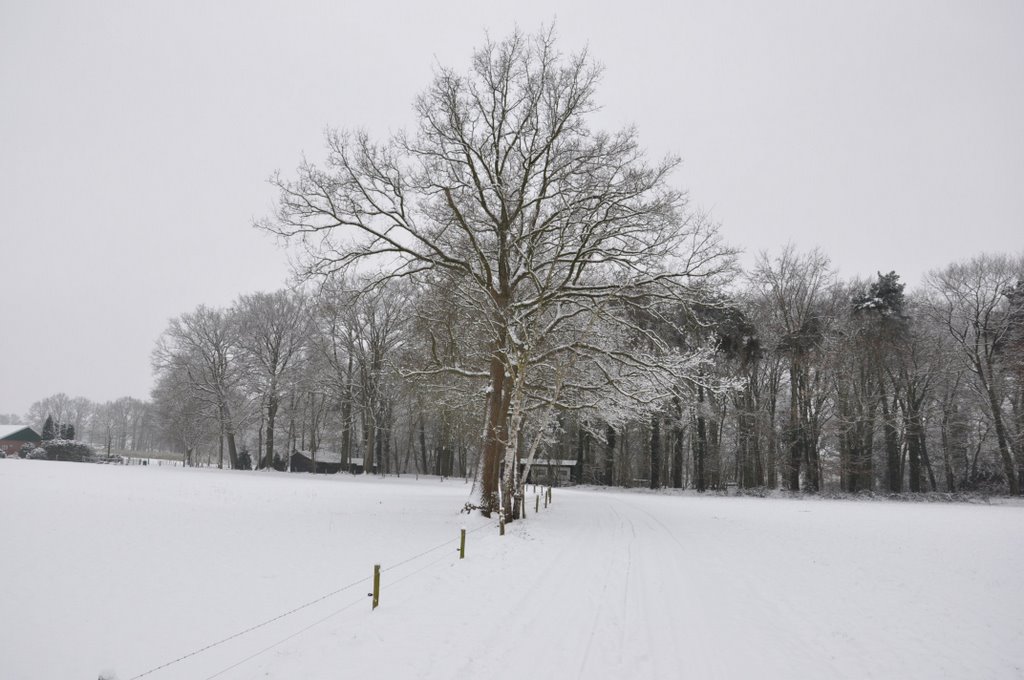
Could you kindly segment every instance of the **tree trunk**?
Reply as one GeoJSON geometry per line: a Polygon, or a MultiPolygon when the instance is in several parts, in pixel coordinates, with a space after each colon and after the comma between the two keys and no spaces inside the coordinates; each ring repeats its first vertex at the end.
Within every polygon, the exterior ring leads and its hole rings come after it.
{"type": "Polygon", "coordinates": [[[917,434],[913,429],[913,424],[909,422],[905,422],[905,427],[907,442],[907,447],[909,462],[909,474],[908,487],[910,492],[915,493],[921,493],[922,465],[922,452],[920,448],[920,441],[917,434]]]}
{"type": "Polygon", "coordinates": [[[707,487],[706,471],[707,445],[707,435],[706,420],[703,415],[698,415],[696,419],[696,437],[693,438],[694,460],[694,485],[697,491],[704,492],[707,487]]]}
{"type": "Polygon", "coordinates": [[[713,489],[720,489],[722,482],[721,431],[722,433],[722,420],[717,417],[710,420],[708,431],[708,461],[706,475],[708,478],[708,486],[713,489]]]}
{"type": "MultiPolygon", "coordinates": [[[[804,490],[813,493],[820,491],[822,479],[820,461],[818,450],[818,425],[816,419],[810,383],[810,376],[805,370],[800,373],[799,404],[799,412],[800,426],[798,432],[800,439],[805,469],[804,490]]],[[[820,374],[816,374],[816,381],[820,374]]]]}
{"type": "Polygon", "coordinates": [[[769,418],[768,426],[766,430],[767,438],[767,454],[765,466],[765,484],[767,488],[773,490],[778,488],[778,432],[776,427],[775,416],[774,400],[768,416],[769,418]]]}
{"type": "Polygon", "coordinates": [[[425,428],[425,418],[421,412],[419,419],[418,428],[420,451],[420,466],[418,466],[420,470],[423,474],[427,474],[429,470],[428,463],[428,454],[426,445],[425,428]]]}
{"type": "Polygon", "coordinates": [[[902,478],[900,466],[900,451],[898,431],[894,422],[894,415],[890,408],[887,394],[884,389],[880,392],[879,402],[882,408],[882,420],[884,444],[886,456],[886,487],[889,492],[898,493],[902,491],[902,478]]]}
{"type": "Polygon", "coordinates": [[[800,415],[801,402],[799,394],[800,388],[799,367],[794,363],[791,367],[790,374],[790,405],[788,438],[789,456],[786,475],[790,491],[800,491],[800,470],[803,459],[803,438],[800,415]]]}
{"type": "Polygon", "coordinates": [[[616,440],[616,430],[613,426],[609,424],[606,429],[605,473],[605,484],[611,487],[614,483],[615,456],[616,440]]]}
{"type": "Polygon", "coordinates": [[[375,457],[377,445],[377,436],[376,427],[372,420],[372,416],[367,416],[364,420],[364,467],[363,474],[373,474],[377,463],[375,457]]]}
{"type": "Polygon", "coordinates": [[[672,430],[672,444],[673,448],[672,461],[672,488],[683,489],[684,454],[684,448],[685,430],[680,424],[678,414],[672,430]]]}
{"type": "Polygon", "coordinates": [[[996,432],[998,445],[1001,459],[1011,495],[1020,495],[1020,487],[1011,451],[1008,435],[1003,416],[1000,402],[990,379],[984,375],[979,365],[977,369],[987,396],[987,401],[996,432]]]}
{"type": "Polygon", "coordinates": [[[499,509],[500,468],[504,450],[502,445],[505,420],[507,416],[504,406],[505,365],[497,349],[492,355],[490,363],[490,380],[487,401],[482,457],[481,512],[486,518],[499,509]]]}
{"type": "Polygon", "coordinates": [[[948,408],[944,405],[940,429],[941,443],[943,455],[943,463],[946,485],[946,490],[949,494],[955,492],[955,478],[951,439],[950,434],[950,416],[948,408]]]}
{"type": "Polygon", "coordinates": [[[756,452],[756,420],[753,401],[752,388],[750,383],[751,377],[748,376],[748,383],[735,409],[737,430],[737,481],[740,488],[752,488],[758,485],[757,476],[758,462],[756,452]]]}
{"type": "Polygon", "coordinates": [[[586,452],[588,448],[588,435],[583,422],[577,422],[577,429],[576,463],[573,467],[571,474],[572,481],[577,484],[583,483],[583,471],[586,452]]]}
{"type": "Polygon", "coordinates": [[[235,433],[233,431],[229,430],[226,434],[228,452],[231,469],[235,470],[240,469],[238,458],[235,433]]]}
{"type": "Polygon", "coordinates": [[[650,489],[659,489],[661,486],[661,447],[660,424],[660,416],[654,413],[651,417],[650,460],[650,489]]]}
{"type": "Polygon", "coordinates": [[[276,418],[279,406],[279,401],[277,395],[271,395],[268,401],[267,411],[266,432],[266,459],[263,468],[272,469],[274,464],[275,444],[275,430],[276,418]]]}

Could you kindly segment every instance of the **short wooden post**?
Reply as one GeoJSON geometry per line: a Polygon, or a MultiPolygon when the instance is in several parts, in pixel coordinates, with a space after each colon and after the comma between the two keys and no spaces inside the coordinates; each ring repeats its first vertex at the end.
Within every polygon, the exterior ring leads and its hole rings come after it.
{"type": "Polygon", "coordinates": [[[548,505],[548,495],[545,491],[544,496],[544,508],[546,509],[548,505]]]}
{"type": "Polygon", "coordinates": [[[539,513],[540,503],[540,498],[539,494],[535,494],[535,513],[539,513]]]}
{"type": "Polygon", "coordinates": [[[460,559],[464,559],[465,555],[466,528],[465,530],[464,526],[461,530],[460,542],[460,546],[459,551],[460,559]]]}
{"type": "Polygon", "coordinates": [[[373,581],[372,606],[372,610],[377,608],[379,604],[380,582],[380,564],[374,564],[373,581]]]}
{"type": "Polygon", "coordinates": [[[505,533],[505,519],[503,511],[499,520],[499,535],[504,537],[505,533]]]}

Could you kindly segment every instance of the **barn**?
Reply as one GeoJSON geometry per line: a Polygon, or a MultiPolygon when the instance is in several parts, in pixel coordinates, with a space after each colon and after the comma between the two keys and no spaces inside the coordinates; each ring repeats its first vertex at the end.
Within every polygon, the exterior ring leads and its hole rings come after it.
{"type": "Polygon", "coordinates": [[[41,436],[33,430],[30,426],[24,425],[0,425],[0,456],[7,457],[7,456],[18,457],[23,444],[30,443],[36,446],[42,441],[41,436]]]}
{"type": "MultiPolygon", "coordinates": [[[[354,474],[362,474],[364,467],[363,457],[350,456],[348,466],[344,464],[341,453],[331,451],[321,450],[316,453],[316,473],[327,474],[333,474],[344,471],[354,474]]],[[[291,456],[291,472],[309,472],[313,471],[312,453],[306,451],[294,451],[291,456]]],[[[374,472],[378,467],[374,465],[374,472]]]]}
{"type": "MultiPolygon", "coordinates": [[[[339,472],[342,467],[341,453],[322,450],[315,453],[316,468],[314,472],[324,474],[333,474],[339,472]]],[[[306,451],[294,451],[291,456],[291,472],[313,472],[313,453],[306,451]]]]}

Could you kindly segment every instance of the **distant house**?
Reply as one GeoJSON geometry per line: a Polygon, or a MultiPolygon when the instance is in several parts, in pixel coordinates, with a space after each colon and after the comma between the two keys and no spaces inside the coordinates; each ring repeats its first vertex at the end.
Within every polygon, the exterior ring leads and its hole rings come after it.
{"type": "Polygon", "coordinates": [[[341,453],[321,450],[314,454],[308,451],[294,451],[291,455],[291,472],[314,472],[313,465],[313,460],[315,456],[315,473],[332,474],[339,472],[341,468],[341,453]]]}
{"type": "Polygon", "coordinates": [[[41,436],[30,427],[25,425],[0,425],[0,456],[18,456],[23,445],[27,443],[33,444],[37,446],[42,440],[41,436]]]}

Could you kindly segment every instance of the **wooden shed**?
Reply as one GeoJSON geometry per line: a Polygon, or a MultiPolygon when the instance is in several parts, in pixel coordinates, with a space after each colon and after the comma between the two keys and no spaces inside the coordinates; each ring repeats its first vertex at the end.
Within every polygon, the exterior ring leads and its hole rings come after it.
{"type": "MultiPolygon", "coordinates": [[[[532,465],[526,483],[532,483],[558,486],[569,484],[572,479],[572,471],[578,461],[574,459],[535,459],[532,465]]],[[[525,463],[521,462],[521,467],[525,471],[525,463]]]]}
{"type": "Polygon", "coordinates": [[[291,472],[314,472],[324,474],[333,474],[339,472],[342,466],[341,453],[321,450],[314,454],[308,451],[294,451],[291,455],[291,472]],[[314,468],[314,457],[315,459],[315,471],[314,468]]]}

